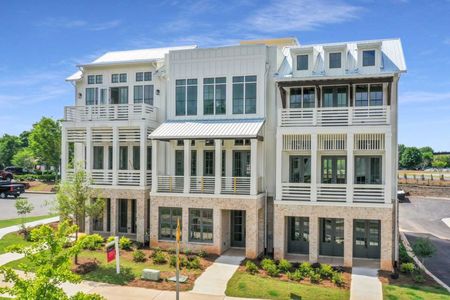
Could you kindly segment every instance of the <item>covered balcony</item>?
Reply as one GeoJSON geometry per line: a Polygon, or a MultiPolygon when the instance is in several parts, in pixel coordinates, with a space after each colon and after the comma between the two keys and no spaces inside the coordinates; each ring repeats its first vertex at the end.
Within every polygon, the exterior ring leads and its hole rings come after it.
{"type": "Polygon", "coordinates": [[[164,123],[151,134],[153,155],[154,160],[152,193],[204,194],[219,195],[256,195],[263,191],[263,180],[262,176],[264,167],[262,161],[263,149],[261,132],[264,120],[238,120],[226,121],[222,120],[194,121],[168,121],[164,123]],[[166,161],[165,165],[160,162],[166,161]]]}
{"type": "Polygon", "coordinates": [[[64,120],[70,122],[93,121],[103,121],[126,120],[156,120],[157,116],[157,108],[149,104],[143,103],[137,103],[133,104],[100,104],[94,105],[72,106],[66,106],[64,110],[64,120]]]}

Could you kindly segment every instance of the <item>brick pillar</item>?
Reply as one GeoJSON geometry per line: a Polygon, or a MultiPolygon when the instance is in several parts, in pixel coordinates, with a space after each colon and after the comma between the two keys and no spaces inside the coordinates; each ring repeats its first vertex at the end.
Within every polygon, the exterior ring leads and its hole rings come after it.
{"type": "Polygon", "coordinates": [[[309,219],[309,226],[310,230],[309,237],[309,260],[312,264],[318,261],[319,251],[319,244],[320,240],[319,231],[320,228],[319,223],[319,218],[316,216],[310,216],[309,219]]]}
{"type": "MultiPolygon", "coordinates": [[[[279,259],[284,258],[286,251],[286,218],[283,214],[283,216],[275,215],[273,222],[273,232],[277,234],[273,234],[273,238],[274,256],[275,259],[279,259]]],[[[278,211],[276,207],[275,208],[276,213],[278,211]]]]}
{"type": "Polygon", "coordinates": [[[145,222],[147,214],[148,209],[147,208],[147,200],[145,194],[146,194],[145,189],[143,192],[142,190],[140,197],[137,198],[136,209],[137,210],[136,215],[137,219],[136,220],[136,240],[141,243],[145,243],[145,237],[146,231],[145,222]]]}
{"type": "Polygon", "coordinates": [[[381,224],[380,237],[381,242],[380,264],[380,269],[388,271],[392,271],[393,267],[393,243],[392,245],[393,237],[393,230],[392,215],[387,213],[385,218],[387,219],[381,220],[381,224]]]}
{"type": "Polygon", "coordinates": [[[344,266],[346,267],[350,267],[352,266],[353,258],[353,219],[351,218],[345,218],[344,221],[344,266]]]}
{"type": "Polygon", "coordinates": [[[258,211],[256,208],[246,209],[246,257],[252,259],[257,257],[259,253],[258,252],[258,211]]]}

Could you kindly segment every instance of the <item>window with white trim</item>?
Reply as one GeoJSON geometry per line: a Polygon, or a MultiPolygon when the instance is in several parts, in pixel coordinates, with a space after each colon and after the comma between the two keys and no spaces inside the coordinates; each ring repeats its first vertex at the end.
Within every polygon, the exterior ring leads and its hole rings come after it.
{"type": "Polygon", "coordinates": [[[211,115],[215,114],[217,115],[226,113],[226,77],[218,77],[216,78],[204,78],[203,83],[203,93],[204,115],[211,115]]]}
{"type": "Polygon", "coordinates": [[[232,82],[233,80],[233,90],[232,94],[233,104],[233,114],[252,114],[256,113],[256,108],[257,82],[257,76],[234,76],[232,82]]]}

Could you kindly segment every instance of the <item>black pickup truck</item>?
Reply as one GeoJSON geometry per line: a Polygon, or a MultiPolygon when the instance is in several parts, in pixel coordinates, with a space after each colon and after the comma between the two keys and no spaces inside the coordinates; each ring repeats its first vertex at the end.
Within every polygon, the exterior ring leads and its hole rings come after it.
{"type": "Polygon", "coordinates": [[[8,197],[8,196],[12,196],[15,198],[19,197],[20,195],[21,194],[25,192],[25,185],[23,184],[18,183],[14,183],[7,181],[0,181],[0,198],[4,199],[8,197]]]}

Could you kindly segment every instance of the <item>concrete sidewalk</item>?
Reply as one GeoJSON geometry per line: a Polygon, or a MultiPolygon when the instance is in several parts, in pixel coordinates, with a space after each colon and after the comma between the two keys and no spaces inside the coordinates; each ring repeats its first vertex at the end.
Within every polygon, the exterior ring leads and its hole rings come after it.
{"type": "MultiPolygon", "coordinates": [[[[55,216],[57,217],[48,218],[26,223],[25,224],[26,227],[34,227],[39,225],[51,223],[59,221],[59,216],[55,216]]],[[[9,233],[18,231],[21,229],[21,225],[13,225],[15,226],[11,226],[3,228],[0,229],[0,239],[5,235],[9,233]]]]}
{"type": "Polygon", "coordinates": [[[378,271],[376,268],[364,267],[352,267],[351,285],[350,296],[350,300],[382,300],[383,296],[382,289],[382,285],[378,278],[378,271]]]}

